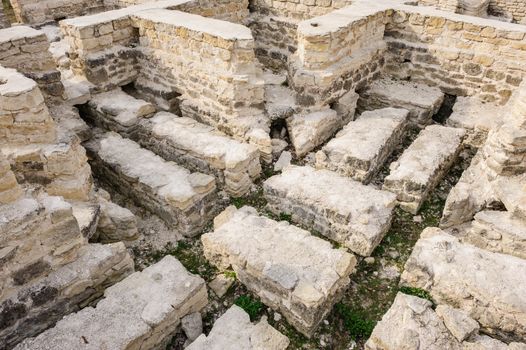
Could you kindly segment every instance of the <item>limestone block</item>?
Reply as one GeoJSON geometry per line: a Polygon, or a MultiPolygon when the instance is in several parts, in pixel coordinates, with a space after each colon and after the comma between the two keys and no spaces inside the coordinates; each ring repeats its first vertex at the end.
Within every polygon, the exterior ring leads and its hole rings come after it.
{"type": "Polygon", "coordinates": [[[0,151],[0,205],[8,204],[15,201],[20,198],[22,194],[22,190],[18,183],[14,174],[11,170],[9,162],[8,162],[0,151]]]}
{"type": "Polygon", "coordinates": [[[419,83],[395,80],[388,78],[382,78],[372,82],[368,89],[362,93],[358,102],[359,109],[364,110],[371,110],[388,107],[403,108],[409,110],[409,120],[420,127],[424,127],[432,122],[432,117],[439,109],[444,99],[444,94],[436,87],[432,87],[419,83]]]}
{"type": "Polygon", "coordinates": [[[59,105],[55,105],[50,108],[50,113],[52,116],[58,127],[64,130],[73,135],[75,135],[83,142],[88,140],[91,136],[91,129],[81,117],[80,117],[78,109],[76,107],[65,104],[61,104],[59,105]]]}
{"type": "Polygon", "coordinates": [[[185,349],[192,350],[214,350],[231,349],[262,350],[285,350],[289,344],[288,338],[270,326],[265,318],[261,320],[256,324],[252,324],[248,314],[239,307],[233,304],[215,323],[208,336],[203,334],[185,349]]]}
{"type": "Polygon", "coordinates": [[[476,147],[480,147],[484,144],[490,130],[496,128],[499,124],[503,122],[503,117],[504,109],[496,104],[483,102],[476,98],[470,97],[458,97],[456,102],[453,107],[453,112],[446,122],[448,126],[465,129],[467,133],[464,143],[476,147]]]}
{"type": "Polygon", "coordinates": [[[492,186],[496,196],[514,216],[522,220],[526,220],[526,172],[525,174],[513,176],[499,176],[492,184],[492,186]]]}
{"type": "Polygon", "coordinates": [[[199,277],[192,275],[172,256],[166,256],[160,262],[130,276],[106,290],[103,299],[94,307],[87,307],[76,313],[65,317],[52,328],[34,338],[27,339],[14,349],[73,349],[77,348],[96,349],[123,349],[142,348],[146,349],[163,348],[177,331],[181,318],[188,314],[200,311],[207,303],[205,282],[199,277]]]}
{"type": "Polygon", "coordinates": [[[94,240],[104,243],[122,241],[126,244],[139,238],[140,235],[138,230],[136,217],[131,211],[103,198],[99,198],[99,202],[101,207],[101,214],[94,240]]]}
{"type": "Polygon", "coordinates": [[[526,260],[512,256],[495,253],[466,244],[461,243],[458,239],[436,228],[427,228],[422,234],[405,266],[405,270],[401,277],[401,284],[424,289],[430,293],[434,301],[440,304],[450,304],[466,312],[479,323],[483,332],[487,334],[493,334],[502,339],[513,341],[523,341],[526,337],[526,290],[520,287],[526,279],[526,260]]]}
{"type": "Polygon", "coordinates": [[[296,152],[297,157],[301,157],[305,155],[328,140],[336,131],[341,125],[342,121],[338,116],[336,111],[329,109],[323,110],[306,114],[296,114],[287,120],[287,126],[291,140],[296,152]]]}
{"type": "Polygon", "coordinates": [[[432,304],[430,301],[401,293],[398,293],[391,307],[376,326],[365,346],[366,350],[385,350],[408,349],[412,348],[419,349],[439,350],[444,349],[458,350],[462,349],[461,345],[449,331],[440,318],[432,308],[432,304]]]}
{"type": "Polygon", "coordinates": [[[401,141],[405,130],[407,117],[409,112],[404,109],[386,108],[373,111],[364,112],[358,119],[348,124],[316,154],[316,167],[329,169],[367,184],[374,175],[378,172],[385,161],[401,141]]]}
{"type": "Polygon", "coordinates": [[[123,194],[129,196],[135,201],[160,217],[169,225],[180,230],[183,234],[191,236],[197,234],[207,223],[214,213],[217,196],[215,181],[213,177],[200,173],[192,173],[172,162],[168,162],[151,152],[140,147],[137,143],[113,133],[106,133],[88,142],[86,147],[93,160],[93,168],[101,180],[106,182],[123,194]]]}
{"type": "Polygon", "coordinates": [[[219,186],[224,188],[230,195],[238,197],[247,194],[256,179],[260,177],[261,169],[259,157],[259,152],[256,146],[238,141],[206,125],[189,118],[181,117],[165,112],[160,112],[150,119],[141,120],[137,135],[134,139],[142,145],[167,160],[173,161],[193,171],[197,171],[215,176],[219,186]]]}
{"type": "Polygon", "coordinates": [[[451,128],[438,125],[431,125],[422,130],[417,139],[407,148],[399,159],[390,166],[390,173],[386,178],[382,188],[396,193],[402,208],[414,214],[418,212],[423,202],[438,183],[454,162],[461,148],[462,140],[465,133],[463,129],[451,128]]]}
{"type": "Polygon", "coordinates": [[[355,113],[360,95],[354,91],[350,91],[345,94],[334,104],[333,108],[341,119],[344,125],[345,124],[355,119],[355,113]]]}
{"type": "Polygon", "coordinates": [[[479,325],[476,321],[469,317],[465,311],[459,310],[446,305],[438,305],[436,308],[436,312],[438,316],[442,319],[445,325],[452,334],[457,340],[461,342],[470,337],[479,331],[479,325]]]}
{"type": "Polygon", "coordinates": [[[133,133],[136,129],[140,120],[144,118],[150,118],[155,112],[155,107],[151,104],[143,100],[137,99],[117,88],[113,90],[95,95],[91,99],[84,110],[86,113],[84,114],[91,123],[108,130],[120,133],[125,137],[133,133]]]}
{"type": "Polygon", "coordinates": [[[307,336],[311,336],[319,324],[327,314],[350,282],[349,276],[353,271],[356,261],[355,257],[343,250],[333,249],[330,243],[315,237],[306,231],[290,225],[286,222],[279,222],[257,215],[255,208],[245,207],[238,210],[230,206],[214,220],[214,232],[206,233],[201,237],[206,258],[221,270],[232,268],[240,282],[260,297],[265,304],[284,315],[290,324],[307,336]]]}
{"type": "MultiPolygon", "coordinates": [[[[79,251],[78,258],[74,261],[57,269],[38,282],[26,284],[15,294],[0,303],[0,313],[8,320],[0,331],[0,340],[9,347],[12,347],[24,339],[30,337],[35,336],[53,325],[64,316],[73,312],[99,298],[107,287],[121,280],[128,275],[133,272],[133,261],[122,243],[105,245],[91,244],[83,246],[79,251]]],[[[58,345],[57,349],[64,348],[58,345]]]]}
{"type": "Polygon", "coordinates": [[[394,208],[396,204],[396,195],[389,192],[375,189],[327,170],[316,170],[307,166],[302,167],[290,166],[279,175],[273,176],[264,182],[264,193],[268,203],[268,208],[277,215],[284,213],[290,214],[293,221],[306,227],[310,227],[354,252],[363,256],[369,256],[380,242],[390,227],[394,208]]]}
{"type": "Polygon", "coordinates": [[[512,213],[505,211],[493,211],[485,210],[476,214],[469,230],[459,237],[463,242],[472,244],[478,247],[489,251],[511,255],[526,259],[526,221],[514,217],[512,213]]]}

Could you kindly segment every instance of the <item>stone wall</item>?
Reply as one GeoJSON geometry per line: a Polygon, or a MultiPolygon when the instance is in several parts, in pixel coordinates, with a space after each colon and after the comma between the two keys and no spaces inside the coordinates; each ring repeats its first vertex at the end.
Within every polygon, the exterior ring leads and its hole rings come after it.
{"type": "Polygon", "coordinates": [[[10,25],[9,21],[4,12],[4,10],[2,6],[0,6],[0,29],[5,28],[10,26],[10,25]]]}
{"type": "Polygon", "coordinates": [[[293,19],[306,19],[326,14],[334,10],[350,5],[353,1],[351,0],[250,0],[250,6],[252,11],[267,15],[279,17],[285,17],[293,19]]]}
{"type": "MultiPolygon", "coordinates": [[[[481,0],[477,2],[485,7],[489,15],[506,18],[511,20],[516,23],[525,23],[526,13],[526,3],[522,0],[481,0]]],[[[458,13],[462,13],[462,3],[466,1],[456,0],[419,0],[418,3],[423,6],[433,6],[439,9],[458,13]]]]}
{"type": "Polygon", "coordinates": [[[104,10],[104,0],[41,0],[37,1],[31,0],[10,0],[16,17],[19,22],[31,24],[38,24],[70,17],[78,16],[90,13],[97,12],[104,10]]]}
{"type": "Polygon", "coordinates": [[[58,100],[62,99],[64,88],[62,84],[60,72],[56,68],[56,64],[49,50],[49,43],[44,32],[25,26],[16,26],[0,30],[0,65],[9,68],[13,68],[17,70],[37,82],[45,95],[48,99],[58,100]]]}
{"type": "Polygon", "coordinates": [[[254,127],[266,127],[262,108],[264,95],[263,82],[260,77],[261,72],[257,64],[254,51],[254,40],[248,28],[239,25],[175,11],[163,11],[147,11],[136,14],[135,25],[139,28],[142,53],[141,72],[138,81],[140,88],[154,91],[159,85],[163,85],[162,91],[174,91],[181,95],[181,110],[184,116],[188,116],[214,126],[227,133],[243,137],[254,127]]]}
{"type": "Polygon", "coordinates": [[[269,123],[263,112],[264,84],[254,50],[254,40],[249,29],[241,25],[172,10],[189,2],[171,0],[135,6],[108,12],[101,16],[90,16],[62,21],[61,25],[71,46],[72,70],[78,75],[85,77],[100,89],[106,90],[133,82],[144,98],[155,101],[163,109],[181,109],[182,114],[218,127],[222,131],[258,145],[264,158],[270,154],[269,123]]]}
{"type": "Polygon", "coordinates": [[[503,16],[507,18],[511,18],[515,22],[523,24],[526,24],[526,3],[522,0],[490,0],[489,9],[489,14],[497,16],[503,16]]]}
{"type": "Polygon", "coordinates": [[[292,85],[299,95],[298,102],[308,105],[332,103],[348,91],[364,85],[379,75],[383,67],[386,45],[383,39],[385,25],[389,20],[390,13],[386,9],[385,0],[374,4],[366,2],[359,2],[349,7],[334,11],[329,14],[301,22],[298,26],[298,50],[291,58],[290,70],[289,74],[292,78],[292,85]]]}
{"type": "Polygon", "coordinates": [[[383,62],[382,54],[387,53],[385,72],[394,76],[440,87],[444,92],[456,95],[475,95],[486,101],[505,103],[520,83],[526,70],[525,60],[526,56],[526,26],[456,14],[425,7],[401,5],[391,1],[381,0],[373,4],[359,0],[352,6],[300,23],[298,29],[298,50],[291,72],[294,86],[303,102],[332,102],[349,89],[361,87],[370,76],[380,72],[383,62]]]}

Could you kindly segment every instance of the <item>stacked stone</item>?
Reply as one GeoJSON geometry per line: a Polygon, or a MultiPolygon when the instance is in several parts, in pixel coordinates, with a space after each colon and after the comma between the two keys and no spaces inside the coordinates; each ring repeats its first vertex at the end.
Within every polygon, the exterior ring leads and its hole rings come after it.
{"type": "Polygon", "coordinates": [[[402,140],[407,124],[408,110],[392,108],[386,108],[362,113],[358,119],[349,123],[331,140],[321,150],[316,153],[316,167],[332,170],[361,182],[368,183],[379,170],[392,152],[402,140]]]}
{"type": "Polygon", "coordinates": [[[430,350],[437,350],[448,349],[452,350],[471,349],[518,350],[525,348],[526,344],[516,342],[508,344],[483,334],[479,333],[480,325],[464,311],[444,305],[438,305],[435,310],[431,301],[414,296],[398,293],[392,305],[375,328],[370,338],[365,345],[365,350],[394,350],[412,347],[430,350]]]}
{"type": "Polygon", "coordinates": [[[358,103],[359,110],[372,110],[389,107],[402,108],[409,110],[409,122],[420,127],[424,127],[432,123],[432,116],[437,113],[441,106],[444,99],[444,95],[439,88],[417,83],[384,78],[373,81],[369,87],[361,94],[358,103]]]}
{"type": "Polygon", "coordinates": [[[85,145],[93,161],[93,169],[100,179],[121,193],[130,197],[140,205],[146,208],[160,217],[171,227],[179,229],[184,235],[191,236],[196,235],[205,226],[214,214],[217,202],[217,192],[214,177],[200,173],[192,173],[172,162],[168,162],[151,152],[142,148],[135,142],[110,132],[93,138],[85,145]]]}
{"type": "Polygon", "coordinates": [[[94,307],[87,307],[76,313],[65,317],[52,328],[34,338],[27,339],[16,347],[17,350],[28,349],[73,349],[77,348],[96,349],[130,349],[134,348],[151,349],[165,348],[178,329],[182,318],[189,314],[201,311],[207,305],[207,294],[204,280],[197,276],[190,274],[173,256],[167,256],[159,262],[147,268],[141,272],[137,272],[104,291],[104,298],[94,307]]]}
{"type": "Polygon", "coordinates": [[[99,198],[98,202],[100,203],[100,215],[94,236],[91,237],[91,241],[102,242],[100,243],[122,242],[127,245],[131,242],[137,240],[140,236],[137,225],[137,220],[134,214],[128,209],[122,207],[110,201],[109,198],[99,198]]]}
{"type": "Polygon", "coordinates": [[[49,43],[44,32],[25,26],[16,26],[4,29],[0,29],[0,57],[0,65],[5,67],[14,69],[34,80],[38,83],[46,98],[55,101],[61,101],[64,90],[61,80],[61,74],[56,68],[56,64],[49,50],[49,43]]]}
{"type": "Polygon", "coordinates": [[[490,0],[459,0],[457,12],[466,15],[481,17],[486,17],[488,13],[488,9],[490,0]]]}
{"type": "Polygon", "coordinates": [[[254,10],[263,14],[278,17],[285,17],[295,19],[306,19],[323,15],[352,3],[352,0],[333,0],[321,1],[299,0],[272,0],[268,1],[264,0],[255,0],[252,5],[254,10]]]}
{"type": "Polygon", "coordinates": [[[458,97],[453,107],[453,111],[446,122],[448,126],[460,128],[464,128],[467,134],[464,140],[465,144],[479,148],[484,144],[490,131],[498,127],[503,121],[504,107],[491,103],[485,103],[476,98],[470,97],[458,97]]]}
{"type": "Polygon", "coordinates": [[[61,0],[41,0],[36,2],[31,0],[11,0],[11,4],[18,21],[22,23],[35,24],[40,24],[51,21],[68,17],[74,17],[93,12],[98,12],[104,10],[104,0],[71,0],[67,1],[61,0]]]}
{"type": "Polygon", "coordinates": [[[219,350],[228,349],[261,350],[285,350],[289,344],[289,339],[269,325],[265,316],[255,325],[250,322],[249,316],[244,310],[234,304],[220,318],[216,320],[213,327],[208,336],[203,334],[185,349],[192,350],[219,350]]]}
{"type": "Polygon", "coordinates": [[[436,125],[430,125],[421,131],[417,139],[407,148],[399,159],[390,165],[390,173],[384,181],[383,189],[390,191],[397,194],[401,208],[412,213],[416,214],[427,197],[455,161],[461,148],[464,130],[436,125]]]}
{"type": "Polygon", "coordinates": [[[310,227],[354,252],[363,256],[369,256],[380,242],[390,227],[394,208],[396,204],[396,195],[366,186],[327,170],[316,170],[310,167],[303,167],[291,166],[283,170],[282,174],[270,178],[264,184],[264,193],[268,203],[268,208],[277,215],[284,213],[291,215],[292,221],[300,224],[305,227],[310,227]]]}
{"type": "Polygon", "coordinates": [[[349,275],[353,272],[356,261],[355,257],[345,251],[332,248],[330,243],[315,237],[306,231],[290,225],[286,222],[279,222],[257,215],[255,208],[245,207],[238,210],[234,207],[229,207],[214,220],[214,232],[206,233],[201,237],[206,258],[221,270],[231,267],[236,273],[237,278],[249,289],[259,296],[266,305],[283,314],[290,324],[300,332],[309,337],[313,334],[319,324],[330,311],[350,282],[349,275]]]}
{"type": "Polygon", "coordinates": [[[427,228],[422,234],[405,266],[405,270],[401,277],[401,284],[426,290],[437,304],[447,304],[454,305],[465,312],[479,323],[482,331],[503,340],[524,342],[526,338],[526,290],[521,287],[526,279],[526,260],[516,257],[492,252],[467,244],[463,244],[456,238],[436,228],[427,228]]]}
{"type": "Polygon", "coordinates": [[[253,145],[247,144],[233,139],[209,126],[189,118],[181,117],[165,112],[160,112],[150,119],[143,119],[140,123],[139,130],[136,140],[142,145],[167,160],[175,162],[192,171],[196,171],[215,176],[219,186],[232,196],[239,197],[248,194],[255,180],[260,177],[261,169],[258,149],[253,145]]]}
{"type": "Polygon", "coordinates": [[[8,204],[15,201],[22,196],[22,190],[18,183],[14,174],[11,170],[9,162],[5,158],[0,151],[0,205],[8,204]]]}
{"type": "Polygon", "coordinates": [[[63,196],[69,199],[75,199],[86,200],[92,186],[90,170],[84,150],[81,146],[78,138],[70,134],[57,129],[50,115],[42,94],[36,83],[13,70],[0,67],[0,79],[4,82],[0,86],[0,126],[0,148],[13,165],[13,169],[20,180],[39,183],[45,186],[48,193],[63,196]]]}
{"type": "Polygon", "coordinates": [[[525,3],[521,0],[490,0],[489,9],[490,15],[501,17],[510,18],[516,23],[522,24],[526,23],[526,8],[525,3]]]}
{"type": "Polygon", "coordinates": [[[4,10],[2,6],[0,6],[0,29],[6,28],[10,26],[10,25],[9,21],[4,12],[4,10]]]}
{"type": "Polygon", "coordinates": [[[447,227],[470,221],[477,212],[497,202],[502,202],[510,212],[520,217],[524,220],[526,215],[521,213],[525,212],[524,207],[526,201],[523,196],[526,179],[526,106],[524,99],[526,91],[526,85],[522,84],[510,101],[502,110],[502,124],[490,131],[488,138],[473,160],[469,168],[465,171],[457,184],[451,191],[447,198],[440,226],[447,227]]]}

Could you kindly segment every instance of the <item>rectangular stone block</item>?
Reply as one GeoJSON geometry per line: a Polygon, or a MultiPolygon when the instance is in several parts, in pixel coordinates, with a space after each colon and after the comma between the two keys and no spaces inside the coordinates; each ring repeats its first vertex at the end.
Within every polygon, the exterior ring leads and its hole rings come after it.
{"type": "Polygon", "coordinates": [[[284,213],[291,215],[292,221],[315,230],[327,237],[341,244],[355,253],[364,256],[369,256],[380,242],[390,227],[397,196],[389,192],[375,189],[327,170],[316,170],[307,166],[301,167],[291,166],[284,169],[283,173],[272,177],[264,183],[264,193],[268,203],[268,208],[277,215],[284,213]]]}
{"type": "Polygon", "coordinates": [[[383,78],[373,81],[371,84],[360,96],[358,104],[360,110],[371,110],[389,107],[403,108],[409,110],[409,121],[421,127],[424,127],[432,122],[432,117],[439,109],[444,99],[444,94],[436,87],[432,87],[419,83],[397,80],[393,80],[389,78],[383,78]]]}
{"type": "Polygon", "coordinates": [[[75,349],[79,348],[92,349],[131,349],[135,348],[152,349],[160,349],[165,347],[178,330],[181,318],[188,314],[201,311],[207,305],[207,296],[205,282],[199,277],[188,273],[181,263],[171,256],[167,256],[162,260],[140,272],[134,273],[105,291],[104,298],[94,307],[87,307],[76,313],[65,317],[52,328],[34,338],[27,339],[14,349],[75,349]]]}
{"type": "Polygon", "coordinates": [[[192,173],[172,162],[168,162],[151,152],[140,147],[137,143],[110,132],[95,138],[85,145],[93,160],[93,169],[100,179],[117,189],[121,193],[130,197],[139,205],[143,206],[163,219],[169,226],[179,229],[185,235],[191,236],[197,234],[207,223],[212,217],[216,208],[217,192],[214,177],[200,173],[192,173]]]}
{"type": "Polygon", "coordinates": [[[252,324],[248,315],[244,310],[233,304],[220,318],[216,320],[213,327],[208,336],[202,335],[186,348],[188,350],[214,350],[233,349],[256,350],[261,349],[284,350],[289,346],[289,339],[268,324],[265,317],[256,324],[252,324]]]}
{"type": "Polygon", "coordinates": [[[487,251],[468,244],[463,244],[456,238],[436,228],[427,228],[422,234],[405,266],[405,270],[401,277],[401,284],[423,289],[429,292],[436,303],[441,304],[450,304],[466,312],[479,323],[483,332],[487,334],[492,334],[509,341],[524,341],[526,337],[526,289],[522,287],[526,278],[526,260],[512,256],[487,251]]]}
{"type": "Polygon", "coordinates": [[[366,183],[370,182],[373,176],[378,172],[385,161],[402,140],[406,126],[408,111],[404,109],[385,108],[373,111],[364,112],[358,119],[348,124],[316,154],[316,167],[335,171],[342,175],[351,177],[355,180],[366,183]]]}
{"type": "Polygon", "coordinates": [[[137,135],[133,138],[142,145],[167,160],[173,161],[187,168],[192,171],[196,171],[215,176],[219,186],[232,196],[239,197],[248,193],[255,181],[260,176],[261,170],[258,147],[234,139],[218,131],[213,127],[198,122],[189,118],[181,117],[165,112],[160,112],[150,119],[144,119],[140,121],[137,135]]]}
{"type": "Polygon", "coordinates": [[[382,189],[396,193],[401,207],[407,211],[416,214],[427,197],[455,161],[460,150],[465,131],[462,129],[446,127],[438,125],[431,125],[422,130],[416,140],[405,150],[400,158],[390,166],[390,173],[386,178],[382,189]]]}
{"type": "Polygon", "coordinates": [[[344,291],[350,282],[349,275],[353,272],[356,261],[354,256],[342,250],[332,248],[330,243],[313,236],[305,230],[292,226],[286,222],[278,222],[258,215],[254,208],[246,207],[239,209],[230,206],[214,220],[214,232],[206,233],[201,237],[206,258],[221,270],[231,267],[235,271],[238,278],[245,286],[260,297],[265,304],[284,315],[288,322],[305,335],[310,337],[344,291]]]}

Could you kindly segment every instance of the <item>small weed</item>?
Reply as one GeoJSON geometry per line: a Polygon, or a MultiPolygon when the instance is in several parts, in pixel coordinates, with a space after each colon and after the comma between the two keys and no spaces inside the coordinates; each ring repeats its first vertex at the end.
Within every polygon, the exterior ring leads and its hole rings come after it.
{"type": "Polygon", "coordinates": [[[335,307],[337,315],[341,318],[345,327],[351,336],[354,340],[365,339],[369,338],[375,326],[375,322],[369,319],[365,311],[357,308],[351,307],[342,303],[337,303],[335,307]]]}
{"type": "Polygon", "coordinates": [[[238,197],[234,197],[236,198],[231,198],[231,202],[237,209],[241,208],[246,205],[247,205],[247,201],[246,198],[238,197]]]}
{"type": "Polygon", "coordinates": [[[282,221],[286,221],[290,223],[292,223],[292,218],[291,214],[283,213],[283,212],[279,214],[279,220],[282,221]]]}
{"type": "Polygon", "coordinates": [[[224,276],[229,278],[236,279],[236,273],[233,271],[226,271],[222,274],[224,274],[224,276]]]}
{"type": "Polygon", "coordinates": [[[234,301],[234,304],[240,307],[246,312],[249,314],[251,320],[254,321],[260,313],[263,307],[263,304],[258,300],[253,299],[251,296],[247,295],[243,295],[239,297],[234,301]]]}
{"type": "Polygon", "coordinates": [[[434,302],[430,294],[426,291],[420,288],[416,288],[412,287],[403,286],[399,288],[399,291],[405,294],[406,294],[418,297],[429,300],[430,301],[434,304],[434,302]]]}

